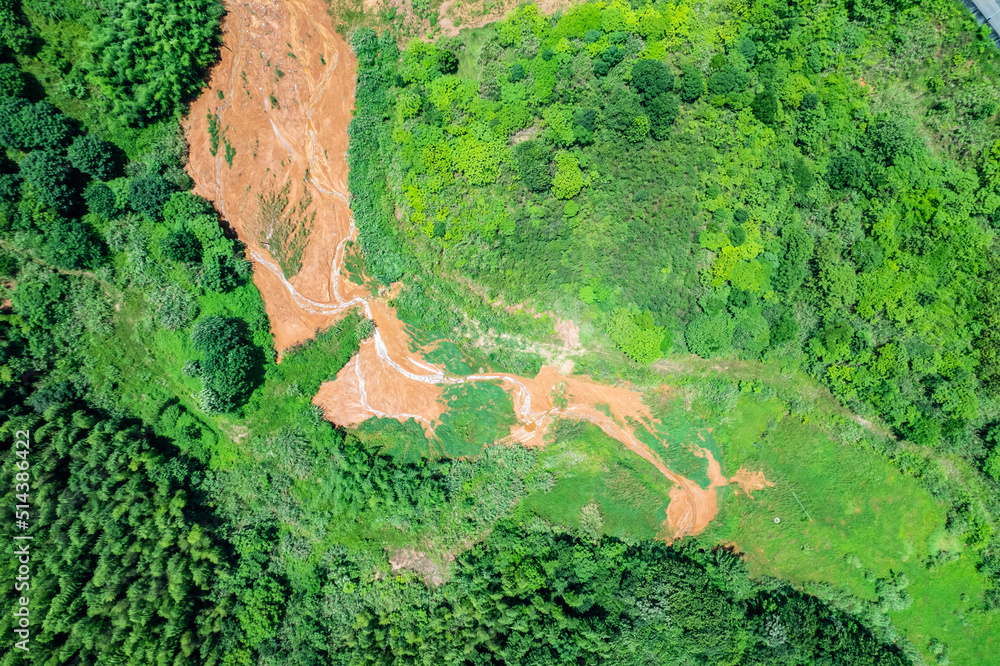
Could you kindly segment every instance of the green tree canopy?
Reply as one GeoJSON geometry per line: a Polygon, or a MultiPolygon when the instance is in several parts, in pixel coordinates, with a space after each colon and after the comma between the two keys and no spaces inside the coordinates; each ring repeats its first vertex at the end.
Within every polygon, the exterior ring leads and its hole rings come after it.
{"type": "Polygon", "coordinates": [[[100,263],[102,252],[102,244],[91,227],[81,219],[69,218],[51,226],[46,230],[43,254],[47,263],[60,268],[73,269],[94,268],[100,263]]]}
{"type": "Polygon", "coordinates": [[[557,170],[553,182],[552,191],[554,196],[559,199],[569,199],[577,195],[583,187],[583,177],[579,167],[579,162],[578,158],[567,152],[556,153],[555,159],[557,170]]]}
{"type": "Polygon", "coordinates": [[[0,63],[0,97],[22,97],[26,88],[24,77],[20,69],[14,63],[0,63]]]}
{"type": "Polygon", "coordinates": [[[202,353],[201,371],[204,384],[202,395],[203,406],[210,411],[223,412],[230,411],[240,406],[246,401],[259,379],[262,354],[248,339],[246,323],[240,318],[212,316],[199,320],[192,329],[191,338],[195,349],[202,353]]]}
{"type": "Polygon", "coordinates": [[[755,96],[751,106],[755,116],[766,125],[773,125],[776,119],[776,115],[778,110],[778,102],[777,97],[772,89],[768,88],[755,96]]]}
{"type": "Polygon", "coordinates": [[[83,134],[76,137],[67,150],[67,155],[75,168],[99,180],[106,181],[114,177],[115,173],[115,161],[112,152],[112,146],[91,134],[83,134]]]}
{"type": "Polygon", "coordinates": [[[662,141],[668,137],[670,130],[679,114],[680,107],[678,99],[675,94],[667,92],[659,95],[650,102],[647,109],[650,125],[650,130],[654,138],[662,141]]]}
{"type": "Polygon", "coordinates": [[[646,59],[639,59],[632,67],[632,85],[641,96],[643,103],[648,104],[660,95],[673,90],[674,84],[674,77],[662,61],[646,59]]]}
{"type": "Polygon", "coordinates": [[[101,93],[108,99],[111,112],[121,116],[133,124],[144,124],[173,114],[179,110],[183,101],[200,90],[202,71],[217,58],[218,21],[224,11],[223,6],[214,0],[166,0],[162,3],[152,4],[131,0],[109,0],[104,6],[107,16],[96,32],[93,46],[94,64],[91,75],[101,93]],[[170,40],[163,39],[164,33],[171,36],[170,40]]]}
{"type": "Polygon", "coordinates": [[[681,77],[679,90],[678,92],[681,100],[687,103],[691,103],[700,98],[704,91],[704,79],[700,70],[692,65],[686,65],[681,68],[681,77]]]}
{"type": "Polygon", "coordinates": [[[67,211],[76,203],[76,189],[73,182],[71,163],[64,155],[48,150],[39,150],[29,153],[19,164],[20,174],[26,182],[34,186],[40,200],[58,211],[67,211]]]}
{"type": "Polygon", "coordinates": [[[129,205],[135,210],[151,220],[159,220],[163,219],[164,206],[170,198],[174,191],[174,187],[159,175],[134,178],[129,185],[129,205]]]}
{"type": "Polygon", "coordinates": [[[734,323],[729,313],[723,312],[713,315],[701,314],[692,319],[685,331],[685,341],[689,349],[694,353],[704,358],[708,358],[728,352],[732,346],[734,323]]]}
{"type": "Polygon", "coordinates": [[[186,229],[182,228],[171,232],[161,242],[162,251],[167,258],[184,263],[196,263],[201,261],[202,253],[201,243],[195,235],[186,229]]]}
{"type": "Polygon", "coordinates": [[[612,312],[608,325],[608,335],[622,351],[633,360],[641,364],[649,364],[662,357],[661,346],[665,333],[664,327],[656,327],[649,312],[642,313],[626,308],[619,308],[612,312]]]}
{"type": "Polygon", "coordinates": [[[521,179],[529,189],[535,192],[545,192],[551,187],[552,177],[550,171],[551,153],[544,143],[536,140],[529,140],[516,145],[513,149],[513,153],[521,179]]]}
{"type": "Polygon", "coordinates": [[[8,148],[29,149],[61,150],[72,135],[73,129],[67,117],[55,107],[47,101],[42,101],[32,104],[20,98],[7,97],[0,99],[0,143],[8,148]]]}
{"type": "Polygon", "coordinates": [[[116,204],[116,198],[115,194],[107,184],[100,182],[93,182],[84,189],[83,196],[89,212],[107,220],[113,219],[120,212],[116,204]]]}
{"type": "Polygon", "coordinates": [[[638,95],[622,86],[616,86],[609,99],[604,111],[605,124],[611,129],[621,133],[626,133],[633,125],[638,117],[644,115],[638,95]]]}

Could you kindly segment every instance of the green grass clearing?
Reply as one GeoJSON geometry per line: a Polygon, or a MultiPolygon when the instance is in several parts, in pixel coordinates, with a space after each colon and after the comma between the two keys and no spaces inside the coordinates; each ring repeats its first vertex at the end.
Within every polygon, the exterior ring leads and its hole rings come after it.
{"type": "Polygon", "coordinates": [[[607,435],[595,425],[584,422],[564,421],[556,428],[555,441],[542,449],[539,454],[539,466],[556,477],[556,486],[547,493],[536,492],[528,496],[520,505],[519,510],[533,513],[552,522],[578,527],[583,506],[593,501],[598,505],[604,520],[602,533],[632,541],[639,539],[652,539],[659,535],[661,523],[666,519],[666,509],[672,484],[654,467],[607,435]]]}
{"type": "Polygon", "coordinates": [[[734,543],[745,553],[753,572],[779,577],[800,586],[826,582],[863,599],[876,599],[875,581],[865,571],[882,578],[901,572],[910,579],[911,608],[888,615],[896,627],[930,658],[926,643],[933,637],[948,644],[953,664],[995,664],[1000,642],[997,615],[974,611],[987,582],[974,568],[975,557],[956,540],[945,537],[946,507],[929,493],[918,480],[902,475],[888,460],[867,448],[835,442],[817,427],[796,416],[785,416],[785,405],[777,400],[741,396],[727,423],[715,430],[728,469],[762,470],[775,487],[756,492],[753,500],[741,494],[722,503],[719,516],[699,539],[707,545],[734,543]],[[957,559],[929,569],[928,558],[943,548],[957,552],[957,559]],[[807,518],[795,495],[812,518],[807,518]]]}

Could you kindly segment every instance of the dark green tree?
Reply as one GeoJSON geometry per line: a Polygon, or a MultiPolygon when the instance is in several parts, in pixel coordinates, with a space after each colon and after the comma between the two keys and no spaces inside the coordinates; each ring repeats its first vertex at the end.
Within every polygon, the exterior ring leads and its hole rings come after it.
{"type": "Polygon", "coordinates": [[[161,248],[165,256],[170,259],[184,263],[196,263],[201,261],[202,251],[201,243],[195,235],[186,229],[182,228],[171,232],[161,241],[161,248]]]}
{"type": "Polygon", "coordinates": [[[663,62],[656,60],[642,59],[635,62],[632,69],[632,86],[639,94],[644,104],[648,104],[662,94],[673,90],[674,84],[674,77],[663,62]]]}
{"type": "Polygon", "coordinates": [[[445,75],[454,74],[458,71],[459,63],[459,59],[455,52],[449,49],[441,49],[437,53],[437,67],[440,72],[445,75]]]}
{"type": "Polygon", "coordinates": [[[748,77],[745,72],[739,71],[728,65],[726,65],[719,70],[712,73],[707,82],[707,87],[710,94],[715,95],[724,95],[744,89],[749,82],[748,77]]]}
{"type": "Polygon", "coordinates": [[[116,204],[116,198],[114,193],[109,186],[101,182],[93,182],[84,189],[83,196],[89,212],[107,220],[115,218],[120,212],[116,204]]]}
{"type": "Polygon", "coordinates": [[[0,145],[13,149],[19,149],[23,147],[25,138],[22,120],[22,112],[29,104],[26,100],[16,97],[5,96],[0,98],[0,145]]]}
{"type": "Polygon", "coordinates": [[[26,88],[24,77],[20,69],[15,64],[9,63],[0,63],[0,97],[22,97],[26,88]]]}
{"type": "Polygon", "coordinates": [[[574,132],[577,142],[583,145],[587,145],[593,142],[596,127],[597,113],[594,109],[580,109],[575,112],[573,121],[574,125],[574,132]]]}
{"type": "Polygon", "coordinates": [[[781,230],[781,240],[784,248],[784,252],[777,269],[772,276],[772,284],[779,293],[790,295],[795,293],[803,283],[808,271],[808,265],[813,253],[813,240],[799,224],[787,224],[781,230]]]}
{"type": "Polygon", "coordinates": [[[7,202],[14,202],[19,195],[20,191],[21,179],[20,174],[16,173],[0,173],[0,201],[7,202]]]}
{"type": "MultiPolygon", "coordinates": [[[[982,327],[982,334],[976,338],[974,345],[977,350],[979,358],[979,377],[983,384],[991,391],[1000,391],[1000,285],[997,281],[998,273],[994,272],[990,275],[994,278],[985,281],[979,291],[977,319],[982,327]]],[[[1000,441],[996,447],[1000,451],[1000,441]]],[[[1000,425],[997,430],[1000,437],[1000,425]]]]}
{"type": "Polygon", "coordinates": [[[224,412],[233,410],[245,402],[259,379],[262,354],[249,340],[247,326],[243,320],[231,317],[211,316],[198,321],[192,330],[191,339],[196,350],[202,353],[201,374],[204,383],[203,396],[204,406],[211,411],[224,412]]]}
{"type": "Polygon", "coordinates": [[[66,211],[72,208],[76,201],[76,190],[73,184],[72,166],[67,158],[55,152],[47,150],[32,151],[19,163],[20,175],[28,183],[33,185],[40,200],[58,211],[66,211]]]}
{"type": "Polygon", "coordinates": [[[755,116],[763,123],[770,126],[775,122],[778,109],[778,102],[777,97],[772,89],[768,88],[755,96],[751,106],[755,116]]]}
{"type": "Polygon", "coordinates": [[[826,174],[826,179],[831,188],[836,189],[854,188],[859,189],[865,188],[870,183],[868,174],[871,170],[867,161],[856,151],[848,149],[833,156],[829,162],[826,174]]]}
{"type": "Polygon", "coordinates": [[[16,54],[27,53],[31,47],[32,39],[31,32],[21,10],[20,3],[15,0],[0,0],[0,42],[9,49],[16,54]]]}
{"type": "Polygon", "coordinates": [[[22,278],[18,283],[12,298],[15,309],[30,327],[44,331],[49,331],[58,327],[68,318],[71,305],[68,298],[72,292],[67,277],[52,271],[36,272],[26,279],[22,270],[22,278]]]}
{"type": "Polygon", "coordinates": [[[521,179],[530,190],[537,192],[547,192],[551,186],[552,178],[550,168],[552,156],[549,150],[542,141],[530,140],[516,145],[513,151],[514,156],[521,179]]]}
{"type": "Polygon", "coordinates": [[[51,226],[46,230],[43,251],[44,258],[50,264],[59,268],[74,269],[93,268],[100,263],[102,252],[102,244],[93,229],[83,221],[75,218],[69,218],[51,226]]]}
{"type": "Polygon", "coordinates": [[[704,79],[700,70],[692,65],[686,65],[681,68],[681,76],[678,93],[681,100],[687,103],[692,103],[702,96],[704,89],[704,79]]]}
{"type": "Polygon", "coordinates": [[[795,339],[798,332],[798,324],[794,312],[788,308],[780,305],[772,308],[765,308],[764,312],[764,316],[770,324],[771,344],[774,348],[795,339]]]}
{"type": "Polygon", "coordinates": [[[68,118],[60,111],[47,101],[43,101],[27,105],[22,108],[16,127],[18,133],[19,143],[18,148],[29,149],[61,150],[68,141],[73,131],[68,118]]]}
{"type": "Polygon", "coordinates": [[[612,45],[600,54],[594,61],[594,74],[602,77],[607,75],[611,69],[622,62],[625,57],[625,52],[619,45],[612,45]]]}
{"type": "Polygon", "coordinates": [[[873,159],[878,161],[887,166],[895,164],[898,159],[916,154],[921,148],[921,144],[909,119],[899,114],[885,113],[879,113],[868,123],[866,136],[867,142],[867,154],[873,159]]]}
{"type": "Polygon", "coordinates": [[[84,134],[77,137],[68,148],[67,155],[75,168],[101,181],[109,180],[115,176],[115,161],[112,152],[112,146],[91,134],[84,134]]]}
{"type": "Polygon", "coordinates": [[[105,15],[94,35],[92,75],[102,95],[108,99],[111,112],[133,124],[142,124],[171,115],[179,110],[183,101],[201,90],[203,70],[217,58],[218,22],[224,11],[222,5],[214,0],[172,0],[162,5],[152,5],[134,0],[110,0],[103,6],[105,15]]]}
{"type": "Polygon", "coordinates": [[[665,140],[669,135],[670,129],[673,125],[679,113],[680,108],[677,96],[672,93],[668,92],[658,96],[649,103],[647,110],[650,121],[650,131],[656,140],[665,140]]]}
{"type": "Polygon", "coordinates": [[[160,176],[153,175],[133,179],[129,184],[129,205],[135,210],[151,220],[156,221],[163,219],[163,212],[164,206],[170,198],[174,191],[174,187],[160,176]]]}
{"type": "Polygon", "coordinates": [[[611,95],[604,110],[604,120],[607,127],[621,133],[626,132],[638,116],[643,115],[643,111],[638,94],[621,86],[617,86],[611,95]]]}

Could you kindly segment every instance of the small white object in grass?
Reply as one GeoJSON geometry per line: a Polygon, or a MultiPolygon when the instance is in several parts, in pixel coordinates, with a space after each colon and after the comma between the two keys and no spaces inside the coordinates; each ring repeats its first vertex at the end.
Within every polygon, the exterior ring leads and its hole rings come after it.
{"type": "Polygon", "coordinates": [[[780,518],[775,516],[774,523],[780,523],[780,518]]]}

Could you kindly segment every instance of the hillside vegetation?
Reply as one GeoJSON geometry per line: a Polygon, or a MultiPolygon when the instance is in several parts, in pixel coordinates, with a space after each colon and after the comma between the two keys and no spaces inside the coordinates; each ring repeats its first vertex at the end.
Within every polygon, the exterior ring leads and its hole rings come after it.
{"type": "Polygon", "coordinates": [[[992,328],[997,309],[993,244],[1000,213],[1000,146],[993,137],[998,106],[992,83],[996,52],[982,35],[976,37],[953,3],[756,3],[714,7],[670,3],[637,9],[621,3],[580,5],[551,20],[529,4],[477,37],[475,53],[460,39],[410,43],[402,55],[370,33],[357,33],[354,42],[362,68],[351,154],[359,225],[371,272],[386,282],[407,272],[464,274],[514,300],[577,297],[576,309],[605,329],[615,345],[636,361],[647,363],[670,351],[748,359],[780,359],[821,379],[858,412],[879,416],[912,441],[987,456],[974,434],[994,414],[1000,367],[992,328]],[[378,135],[390,162],[371,167],[388,180],[388,191],[367,170],[378,135]],[[399,222],[385,216],[385,197],[399,210],[399,222]],[[929,56],[941,47],[953,54],[945,62],[929,56]]]}
{"type": "MultiPolygon", "coordinates": [[[[497,24],[432,43],[413,40],[400,52],[391,35],[359,30],[351,42],[359,58],[358,114],[351,126],[352,195],[368,269],[377,278],[418,284],[399,297],[400,316],[421,330],[479,345],[461,316],[467,296],[453,284],[471,284],[488,299],[552,309],[582,322],[592,352],[578,366],[607,380],[623,377],[651,386],[661,379],[643,367],[665,357],[665,368],[697,366],[689,355],[727,361],[766,379],[812,376],[874,431],[830,426],[847,445],[862,446],[921,482],[947,510],[945,541],[937,532],[926,557],[957,558],[964,548],[992,588],[977,591],[980,612],[996,613],[1000,565],[995,516],[1000,505],[1000,405],[998,401],[996,228],[1000,225],[1000,145],[997,138],[997,49],[960,4],[951,2],[758,2],[741,3],[586,3],[549,17],[526,4],[497,24]]],[[[779,474],[780,461],[723,450],[729,463],[753,458],[779,474]]],[[[791,412],[809,413],[811,400],[784,394],[791,412]]],[[[825,451],[821,434],[796,436],[807,450],[825,451]]],[[[777,569],[802,580],[815,562],[777,569]]],[[[940,644],[921,641],[927,656],[948,659],[940,644]]],[[[505,334],[505,323],[489,321],[480,328],[505,334]]],[[[757,436],[780,427],[778,414],[757,436]]],[[[837,583],[862,574],[830,573],[837,583]]],[[[790,471],[797,485],[809,475],[790,471]]],[[[726,388],[706,388],[709,399],[726,388]]]]}
{"type": "MultiPolygon", "coordinates": [[[[350,182],[367,273],[383,281],[408,278],[395,306],[423,339],[451,335],[462,324],[534,339],[547,325],[527,315],[515,318],[466,291],[467,277],[512,299],[556,301],[639,363],[685,350],[744,359],[726,378],[683,371],[654,408],[679,443],[704,431],[730,471],[747,462],[779,483],[751,500],[723,492],[721,521],[701,541],[655,542],[669,489],[666,481],[593,427],[563,421],[542,451],[496,443],[511,424],[511,399],[493,384],[449,392],[440,438],[430,443],[416,423],[374,419],[351,432],[332,427],[310,401],[321,383],[337,376],[373,328],[354,313],[276,362],[268,320],[241,243],[225,232],[211,203],[193,194],[178,120],[216,54],[220,5],[198,2],[0,2],[0,492],[5,506],[31,505],[27,528],[5,521],[2,534],[31,538],[31,650],[4,649],[0,664],[570,664],[903,664],[991,657],[998,602],[995,462],[995,400],[990,392],[990,231],[995,199],[992,98],[986,86],[994,55],[957,6],[838,5],[586,4],[553,19],[528,6],[485,31],[399,51],[393,36],[357,31],[358,113],[351,127],[350,182]],[[883,418],[917,445],[865,430],[825,398],[808,375],[826,382],[852,407],[883,418]],[[889,270],[909,296],[866,314],[861,301],[889,270]],[[918,77],[880,101],[855,79],[887,88],[896,68],[918,77]],[[791,492],[801,490],[819,525],[793,518],[791,492]],[[851,494],[859,492],[858,515],[832,522],[851,494]],[[788,530],[775,539],[771,514],[780,511],[788,530]],[[938,47],[951,58],[943,66],[924,59],[938,47]],[[31,432],[31,450],[16,445],[19,430],[31,432]]],[[[531,374],[541,362],[535,353],[503,345],[482,354],[463,338],[441,355],[531,374]]],[[[659,374],[600,349],[590,368],[653,385],[659,374]]],[[[18,598],[0,597],[0,630],[12,637],[18,598]]],[[[0,578],[13,581],[20,562],[4,558],[0,578]]]]}

